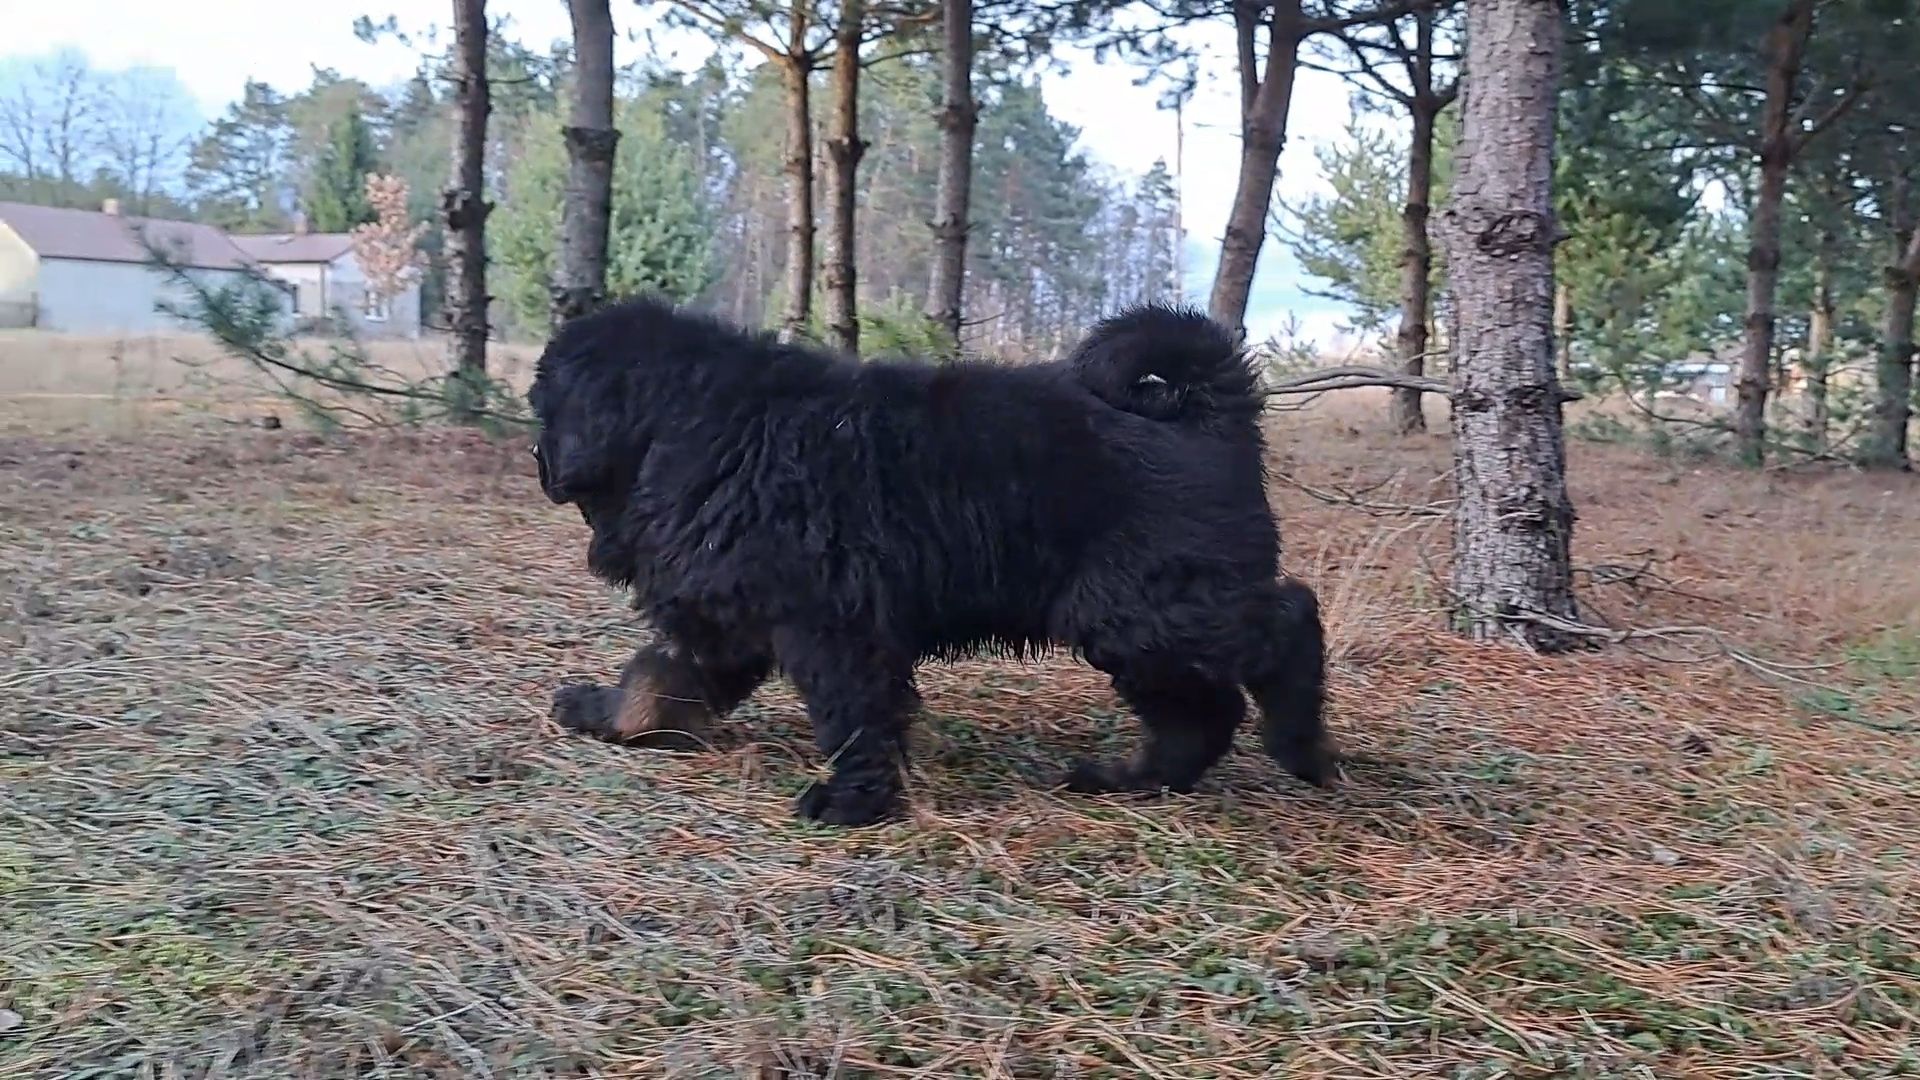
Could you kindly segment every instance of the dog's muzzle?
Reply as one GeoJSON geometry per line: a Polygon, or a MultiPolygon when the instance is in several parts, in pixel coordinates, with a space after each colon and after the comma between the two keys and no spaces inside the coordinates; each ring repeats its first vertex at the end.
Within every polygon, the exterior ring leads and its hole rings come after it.
{"type": "Polygon", "coordinates": [[[536,463],[539,482],[544,493],[555,505],[563,505],[574,500],[575,494],[565,486],[556,483],[546,454],[537,441],[530,449],[536,463]]]}
{"type": "Polygon", "coordinates": [[[550,491],[550,472],[546,458],[539,444],[535,442],[530,448],[530,452],[536,463],[539,483],[544,491],[550,491]]]}

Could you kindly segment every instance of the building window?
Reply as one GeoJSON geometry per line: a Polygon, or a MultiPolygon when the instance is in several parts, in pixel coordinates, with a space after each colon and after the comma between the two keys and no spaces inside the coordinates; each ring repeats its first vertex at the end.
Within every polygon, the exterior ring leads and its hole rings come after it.
{"type": "Polygon", "coordinates": [[[390,298],[382,295],[369,288],[365,293],[362,311],[363,318],[369,322],[386,322],[390,317],[390,298]]]}

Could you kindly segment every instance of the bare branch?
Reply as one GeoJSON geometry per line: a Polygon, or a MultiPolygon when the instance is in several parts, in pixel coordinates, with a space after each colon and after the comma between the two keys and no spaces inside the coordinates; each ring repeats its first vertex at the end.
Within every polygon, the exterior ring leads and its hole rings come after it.
{"type": "Polygon", "coordinates": [[[1413,107],[1416,95],[1420,93],[1418,75],[1411,72],[1417,58],[1410,52],[1403,52],[1399,55],[1410,70],[1410,90],[1404,90],[1390,79],[1368,56],[1368,52],[1380,49],[1378,45],[1358,40],[1345,31],[1329,31],[1330,35],[1341,43],[1359,66],[1359,73],[1376,86],[1377,92],[1395,101],[1405,108],[1413,107]]]}
{"type": "Polygon", "coordinates": [[[1897,265],[1899,270],[1907,277],[1920,277],[1920,228],[1914,228],[1909,234],[1908,241],[1900,261],[1897,265]]]}
{"type": "Polygon", "coordinates": [[[769,60],[777,60],[787,55],[786,51],[746,31],[743,25],[694,0],[681,0],[676,5],[679,10],[700,21],[707,23],[727,37],[740,41],[756,50],[769,60]]]}
{"type": "Polygon", "coordinates": [[[1385,482],[1357,492],[1337,487],[1330,490],[1314,487],[1286,473],[1274,471],[1269,475],[1282,483],[1327,504],[1359,510],[1371,516],[1384,517],[1442,517],[1452,512],[1452,500],[1426,504],[1407,504],[1376,502],[1365,497],[1371,490],[1383,486],[1385,482]]]}
{"type": "Polygon", "coordinates": [[[1339,31],[1358,26],[1395,20],[1422,9],[1432,7],[1436,0],[1393,0],[1374,9],[1346,16],[1333,16],[1307,21],[1303,28],[1303,35],[1309,35],[1339,31]]]}
{"type": "Polygon", "coordinates": [[[1267,387],[1265,393],[1268,397],[1295,394],[1317,394],[1332,390],[1371,387],[1385,387],[1415,390],[1450,397],[1452,388],[1445,381],[1423,376],[1417,376],[1361,365],[1340,365],[1321,368],[1282,380],[1267,387]]]}
{"type": "Polygon", "coordinates": [[[1817,117],[1810,121],[1796,117],[1795,133],[1792,137],[1792,151],[1797,155],[1810,141],[1853,110],[1869,91],[1870,87],[1863,79],[1850,85],[1838,100],[1817,117]]]}

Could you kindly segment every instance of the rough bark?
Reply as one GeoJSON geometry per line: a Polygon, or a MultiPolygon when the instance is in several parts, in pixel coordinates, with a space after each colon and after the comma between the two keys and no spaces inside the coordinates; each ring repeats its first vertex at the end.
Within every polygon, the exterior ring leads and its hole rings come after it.
{"type": "Polygon", "coordinates": [[[568,124],[562,129],[569,155],[569,170],[562,212],[561,246],[552,294],[552,322],[554,327],[594,309],[605,300],[614,161],[619,132],[614,128],[613,107],[614,68],[613,53],[614,28],[608,0],[568,0],[575,51],[574,87],[568,124]]]}
{"type": "MultiPolygon", "coordinates": [[[[1412,97],[1407,101],[1411,118],[1407,198],[1402,211],[1403,245],[1401,264],[1401,319],[1397,336],[1401,373],[1416,377],[1424,375],[1429,341],[1432,256],[1429,223],[1432,193],[1434,135],[1437,118],[1446,101],[1433,92],[1434,15],[1424,9],[1416,14],[1416,38],[1412,66],[1412,97]]],[[[1404,388],[1394,390],[1390,400],[1390,426],[1401,435],[1427,431],[1420,391],[1404,388]]]]}
{"type": "Polygon", "coordinates": [[[1823,452],[1828,448],[1830,421],[1829,392],[1829,367],[1836,303],[1833,286],[1835,236],[1831,227],[1823,226],[1816,250],[1814,274],[1814,301],[1809,313],[1809,330],[1804,363],[1809,404],[1807,423],[1809,439],[1816,450],[1823,452]]]}
{"type": "Polygon", "coordinates": [[[455,396],[452,407],[457,420],[476,420],[485,392],[489,297],[486,284],[485,223],[492,207],[484,197],[484,173],[490,91],[485,65],[488,33],[484,0],[454,0],[455,116],[452,173],[441,200],[449,278],[446,300],[455,396]]]}
{"type": "Polygon", "coordinates": [[[1552,0],[1469,0],[1463,131],[1452,199],[1443,216],[1442,239],[1449,252],[1454,347],[1452,424],[1458,494],[1452,579],[1459,629],[1479,641],[1515,637],[1545,651],[1569,648],[1580,639],[1545,623],[1578,618],[1570,573],[1574,512],[1567,492],[1561,390],[1555,372],[1551,333],[1555,225],[1551,193],[1556,96],[1563,42],[1560,5],[1552,0]]]}
{"type": "MultiPolygon", "coordinates": [[[[811,310],[813,287],[815,233],[813,183],[813,154],[810,103],[811,57],[786,56],[779,61],[786,93],[787,123],[784,170],[787,184],[789,242],[787,252],[786,285],[788,291],[780,336],[789,342],[805,333],[811,310]]],[[[795,41],[803,40],[805,15],[802,5],[794,5],[795,41]]]]}
{"type": "Polygon", "coordinates": [[[1766,413],[1775,335],[1775,306],[1781,257],[1782,204],[1796,146],[1792,120],[1792,101],[1810,34],[1816,0],[1792,0],[1767,35],[1768,64],[1758,152],[1759,180],[1749,219],[1746,310],[1743,343],[1737,379],[1736,440],[1740,458],[1752,465],[1765,460],[1766,413]]]}
{"type": "Polygon", "coordinates": [[[856,232],[858,166],[868,146],[859,136],[858,107],[861,44],[866,5],[862,0],[846,0],[841,4],[831,78],[832,103],[826,149],[830,167],[826,179],[829,219],[823,266],[826,323],[833,344],[853,354],[858,352],[856,232]]]}
{"type": "Polygon", "coordinates": [[[1904,190],[1896,201],[1894,258],[1884,271],[1888,295],[1876,368],[1876,401],[1872,429],[1867,445],[1866,463],[1876,468],[1911,469],[1908,445],[1912,410],[1916,293],[1920,291],[1920,229],[1907,209],[1904,190]]]}
{"type": "Polygon", "coordinates": [[[1573,308],[1571,287],[1566,282],[1556,282],[1553,297],[1552,328],[1554,342],[1556,371],[1563,384],[1572,384],[1572,346],[1573,308]]]}
{"type": "Polygon", "coordinates": [[[1228,326],[1242,329],[1260,253],[1264,245],[1280,155],[1283,150],[1293,87],[1298,66],[1298,51],[1307,29],[1300,0],[1274,0],[1269,4],[1241,0],[1234,7],[1242,96],[1241,151],[1236,190],[1223,238],[1209,305],[1210,315],[1228,326]],[[1255,40],[1263,21],[1269,35],[1265,72],[1255,73],[1255,40]]]}
{"type": "Polygon", "coordinates": [[[954,347],[958,348],[963,312],[965,262],[969,225],[973,143],[979,114],[972,92],[973,38],[973,0],[943,0],[944,85],[942,106],[937,117],[941,133],[935,216],[931,224],[935,243],[927,308],[928,316],[945,328],[954,347]]]}

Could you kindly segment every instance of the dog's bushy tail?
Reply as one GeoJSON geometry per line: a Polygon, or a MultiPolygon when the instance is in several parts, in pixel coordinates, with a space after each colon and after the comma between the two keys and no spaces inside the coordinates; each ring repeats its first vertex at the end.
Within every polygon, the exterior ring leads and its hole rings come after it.
{"type": "Polygon", "coordinates": [[[1205,425],[1255,418],[1263,405],[1252,364],[1229,329],[1195,309],[1150,303],[1129,309],[1099,322],[1067,359],[1081,383],[1110,405],[1157,421],[1194,421],[1205,425]]]}

